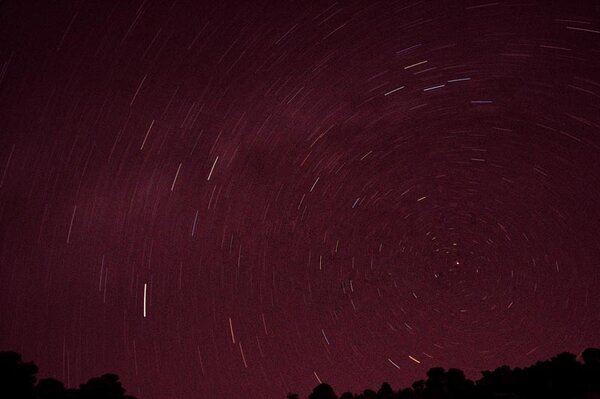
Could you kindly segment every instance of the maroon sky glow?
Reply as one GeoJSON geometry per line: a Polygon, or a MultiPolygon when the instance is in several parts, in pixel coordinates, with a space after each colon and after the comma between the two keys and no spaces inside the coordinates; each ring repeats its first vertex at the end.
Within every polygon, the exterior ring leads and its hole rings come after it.
{"type": "Polygon", "coordinates": [[[120,375],[127,390],[141,399],[178,398],[283,398],[291,390],[306,395],[321,379],[340,392],[391,383],[396,389],[411,383],[433,366],[461,367],[471,379],[500,364],[523,366],[563,351],[577,352],[600,343],[600,9],[590,1],[341,1],[337,2],[283,1],[74,1],[40,2],[14,0],[0,3],[0,350],[16,350],[40,366],[40,377],[56,377],[71,387],[110,370],[120,375]]]}

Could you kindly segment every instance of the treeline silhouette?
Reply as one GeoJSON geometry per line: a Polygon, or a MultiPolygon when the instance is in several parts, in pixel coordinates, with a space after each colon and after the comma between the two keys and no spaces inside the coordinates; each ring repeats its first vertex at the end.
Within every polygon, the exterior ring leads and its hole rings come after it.
{"type": "Polygon", "coordinates": [[[105,374],[100,377],[91,378],[88,382],[80,385],[79,389],[67,389],[61,381],[51,378],[41,379],[38,383],[36,376],[39,368],[32,362],[23,362],[20,354],[12,351],[0,352],[0,398],[5,399],[137,399],[133,396],[125,395],[126,390],[122,386],[117,375],[113,374],[105,374]]]}
{"type": "MultiPolygon", "coordinates": [[[[564,352],[546,361],[540,361],[529,367],[512,369],[506,365],[491,371],[482,371],[482,378],[474,382],[465,378],[463,371],[453,368],[448,370],[438,367],[430,369],[427,373],[427,379],[414,382],[411,387],[394,391],[389,383],[385,382],[377,391],[366,389],[362,393],[354,394],[347,392],[338,397],[331,386],[325,383],[318,385],[307,398],[312,399],[498,399],[600,399],[600,348],[589,348],[582,352],[583,364],[577,361],[576,355],[564,352]]],[[[289,393],[287,399],[300,399],[297,394],[289,393]]]]}
{"type": "MultiPolygon", "coordinates": [[[[430,369],[427,373],[427,378],[414,382],[411,387],[394,391],[389,383],[385,382],[377,391],[367,389],[357,394],[346,392],[338,397],[330,385],[323,383],[314,388],[308,399],[494,399],[600,399],[600,348],[587,348],[582,354],[583,364],[578,361],[576,355],[564,352],[546,361],[540,361],[529,367],[512,369],[508,366],[503,366],[491,371],[482,371],[482,378],[474,382],[466,378],[462,370],[452,368],[448,370],[438,367],[430,369]]],[[[12,351],[0,352],[0,398],[5,399],[137,399],[127,394],[116,374],[105,374],[100,377],[92,378],[77,389],[65,387],[63,383],[53,378],[42,379],[38,382],[36,376],[39,368],[32,362],[23,362],[20,354],[12,351]]],[[[298,394],[289,393],[287,399],[300,399],[298,394]]]]}

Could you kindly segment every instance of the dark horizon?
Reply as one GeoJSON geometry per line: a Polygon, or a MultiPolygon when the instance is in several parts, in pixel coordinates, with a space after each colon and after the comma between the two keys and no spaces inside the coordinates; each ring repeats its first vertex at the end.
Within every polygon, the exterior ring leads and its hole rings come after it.
{"type": "MultiPolygon", "coordinates": [[[[389,382],[383,382],[379,389],[366,388],[360,393],[346,391],[338,396],[332,386],[324,382],[316,386],[308,396],[308,399],[488,399],[501,397],[511,399],[543,398],[548,399],[600,399],[600,348],[586,348],[579,356],[564,351],[548,360],[539,360],[534,364],[524,368],[514,368],[504,365],[493,370],[484,370],[476,381],[468,380],[461,369],[436,367],[430,369],[425,378],[415,381],[408,387],[394,389],[389,382]],[[582,358],[583,362],[577,361],[578,356],[582,358]]],[[[35,363],[24,361],[19,353],[12,351],[0,351],[0,396],[6,399],[141,399],[129,395],[120,381],[120,377],[112,373],[105,373],[101,376],[92,378],[76,387],[65,386],[63,382],[52,378],[38,379],[36,374],[39,370],[35,363]]],[[[301,399],[299,394],[291,392],[286,395],[286,399],[301,399]]],[[[272,396],[276,392],[267,392],[272,396]]]]}
{"type": "Polygon", "coordinates": [[[462,369],[469,379],[500,364],[522,367],[565,350],[572,353],[600,345],[600,99],[600,7],[597,1],[321,1],[160,0],[43,2],[8,0],[0,3],[0,348],[10,348],[37,362],[42,372],[73,385],[110,370],[120,376],[131,394],[144,399],[162,399],[165,392],[177,396],[280,398],[293,389],[304,396],[321,380],[354,392],[389,380],[405,387],[439,364],[462,369]]]}

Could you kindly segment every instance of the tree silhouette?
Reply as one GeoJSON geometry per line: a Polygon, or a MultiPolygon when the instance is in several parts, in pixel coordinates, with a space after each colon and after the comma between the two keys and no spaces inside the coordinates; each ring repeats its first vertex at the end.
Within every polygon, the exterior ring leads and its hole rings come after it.
{"type": "Polygon", "coordinates": [[[86,383],[80,386],[81,399],[132,399],[132,397],[127,395],[124,396],[125,390],[122,386],[117,375],[113,374],[105,374],[100,377],[92,378],[86,383]]]}
{"type": "MultiPolygon", "coordinates": [[[[492,371],[482,371],[482,378],[475,382],[468,380],[462,370],[451,368],[446,371],[440,367],[431,368],[427,373],[427,379],[415,381],[410,388],[405,388],[394,392],[390,384],[385,382],[377,392],[367,389],[357,395],[347,391],[338,399],[517,399],[600,399],[600,349],[588,348],[580,354],[584,364],[577,361],[576,355],[566,352],[561,353],[545,361],[539,361],[530,367],[512,369],[506,365],[499,367],[492,371]]],[[[336,398],[334,390],[327,384],[319,384],[308,399],[325,399],[336,398]]]]}
{"type": "MultiPolygon", "coordinates": [[[[367,388],[357,395],[346,391],[338,398],[341,399],[539,399],[600,399],[600,348],[588,348],[581,353],[582,364],[578,361],[576,355],[566,352],[560,353],[549,360],[539,361],[529,367],[512,369],[506,365],[499,367],[492,371],[483,371],[480,379],[475,382],[468,380],[462,370],[451,368],[446,370],[440,367],[431,368],[426,374],[427,378],[416,381],[410,387],[394,391],[389,383],[384,382],[377,391],[367,388]]],[[[0,352],[0,399],[136,399],[126,394],[118,376],[111,373],[89,379],[86,383],[80,385],[78,389],[66,388],[62,382],[52,378],[41,379],[38,383],[36,376],[39,368],[32,362],[23,362],[20,354],[12,351],[0,352]]],[[[314,388],[307,399],[338,399],[334,389],[327,383],[321,383],[314,388]]],[[[286,399],[300,399],[298,394],[289,393],[286,399]]]]}
{"type": "Polygon", "coordinates": [[[393,395],[394,393],[392,388],[390,384],[386,382],[384,382],[380,388],[377,393],[377,398],[382,399],[393,399],[393,395]]]}
{"type": "Polygon", "coordinates": [[[582,352],[582,357],[586,366],[595,367],[593,366],[597,367],[600,366],[600,349],[596,348],[588,348],[582,352]]]}
{"type": "Polygon", "coordinates": [[[33,398],[36,379],[36,374],[38,370],[37,366],[32,362],[26,363],[22,362],[21,355],[16,352],[11,351],[7,352],[0,352],[0,388],[1,396],[6,399],[10,399],[14,398],[25,399],[33,398]]]}
{"type": "Polygon", "coordinates": [[[45,399],[58,399],[66,397],[66,391],[65,387],[63,383],[53,378],[41,379],[35,388],[35,394],[36,398],[45,399]]]}
{"type": "Polygon", "coordinates": [[[330,385],[323,383],[322,383],[313,389],[313,392],[309,395],[309,399],[338,399],[338,398],[333,389],[330,385]]]}
{"type": "Polygon", "coordinates": [[[39,368],[32,362],[23,362],[20,354],[12,351],[0,352],[0,398],[5,399],[136,399],[132,396],[125,395],[125,390],[122,386],[117,375],[113,374],[105,374],[100,377],[92,378],[86,384],[81,384],[79,389],[66,389],[63,383],[53,378],[42,379],[36,384],[36,375],[39,368]]]}

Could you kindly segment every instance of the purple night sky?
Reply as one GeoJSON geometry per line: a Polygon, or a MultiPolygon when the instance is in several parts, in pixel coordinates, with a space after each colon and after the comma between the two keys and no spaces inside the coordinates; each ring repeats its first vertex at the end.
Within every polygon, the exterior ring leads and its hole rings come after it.
{"type": "Polygon", "coordinates": [[[338,393],[379,387],[383,380],[404,388],[434,366],[462,368],[472,380],[483,370],[506,364],[522,367],[564,351],[575,353],[600,344],[600,7],[593,1],[270,1],[12,1],[0,3],[0,350],[17,350],[40,367],[39,377],[56,377],[71,387],[108,371],[119,374],[127,391],[141,399],[184,398],[283,398],[290,390],[305,395],[321,381],[330,383],[338,393]]]}

